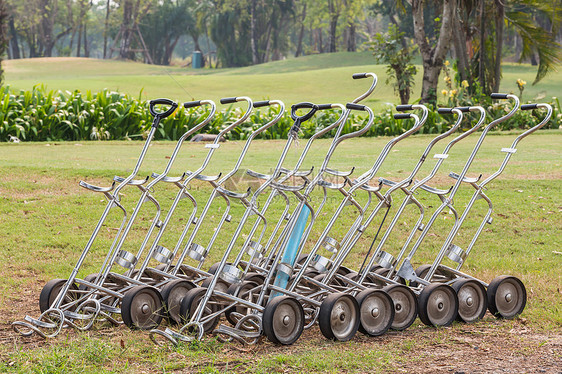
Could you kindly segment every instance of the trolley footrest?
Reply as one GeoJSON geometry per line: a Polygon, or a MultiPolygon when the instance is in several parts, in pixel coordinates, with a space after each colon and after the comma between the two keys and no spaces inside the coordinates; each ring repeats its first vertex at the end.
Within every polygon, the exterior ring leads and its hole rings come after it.
{"type": "MultiPolygon", "coordinates": [[[[479,177],[475,178],[467,177],[466,176],[462,178],[462,182],[468,183],[471,184],[477,183],[481,178],[482,176],[482,174],[480,174],[479,177]]],[[[456,173],[452,172],[449,174],[449,178],[450,177],[457,180],[460,178],[460,175],[456,173]]]]}

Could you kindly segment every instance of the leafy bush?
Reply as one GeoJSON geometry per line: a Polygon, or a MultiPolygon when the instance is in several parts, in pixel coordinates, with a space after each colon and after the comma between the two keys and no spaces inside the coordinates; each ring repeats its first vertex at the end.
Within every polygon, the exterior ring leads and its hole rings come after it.
{"type": "MultiPolygon", "coordinates": [[[[50,141],[67,140],[71,141],[100,140],[144,139],[153,121],[148,109],[148,103],[125,94],[105,90],[97,93],[74,91],[48,91],[40,84],[29,91],[22,91],[17,94],[11,93],[9,87],[0,88],[0,141],[6,141],[15,136],[23,141],[50,141]]],[[[192,110],[178,109],[174,114],[162,122],[155,136],[157,140],[176,140],[202,118],[208,114],[209,108],[205,106],[192,110]]],[[[365,136],[391,136],[401,134],[412,125],[412,121],[398,121],[393,118],[394,108],[388,107],[377,112],[374,123],[365,136]]],[[[246,122],[229,133],[226,137],[231,140],[243,140],[259,127],[273,119],[278,113],[276,107],[267,107],[254,110],[246,122]]],[[[216,113],[215,118],[202,132],[216,134],[242,116],[243,109],[231,106],[216,113]]],[[[319,130],[336,121],[339,115],[337,110],[320,111],[312,120],[303,124],[301,136],[307,138],[319,130]]],[[[503,130],[528,128],[536,124],[538,119],[529,112],[518,111],[513,118],[502,124],[497,128],[503,130]]],[[[434,134],[446,131],[451,125],[451,118],[443,117],[431,110],[429,118],[420,132],[434,134]]],[[[293,122],[286,112],[281,120],[261,135],[262,139],[279,139],[286,138],[293,122]]],[[[364,112],[353,112],[344,127],[343,134],[355,131],[366,123],[364,112]]],[[[497,118],[509,110],[509,104],[498,102],[482,103],[488,111],[489,119],[497,118]]],[[[559,128],[562,118],[560,101],[554,97],[553,102],[555,113],[546,128],[559,128]]],[[[477,105],[477,100],[469,101],[467,98],[462,104],[477,105]]],[[[325,136],[333,136],[333,131],[325,136]]]]}

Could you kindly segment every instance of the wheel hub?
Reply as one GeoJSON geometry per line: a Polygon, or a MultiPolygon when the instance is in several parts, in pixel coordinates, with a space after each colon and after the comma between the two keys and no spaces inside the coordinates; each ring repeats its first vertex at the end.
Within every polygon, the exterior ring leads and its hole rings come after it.
{"type": "Polygon", "coordinates": [[[285,326],[288,326],[291,321],[291,320],[290,316],[286,315],[283,317],[283,321],[282,321],[285,326]]]}
{"type": "Polygon", "coordinates": [[[141,308],[141,312],[144,314],[148,314],[150,312],[150,308],[148,304],[143,304],[141,308]]]}
{"type": "Polygon", "coordinates": [[[375,308],[371,311],[371,315],[375,318],[376,318],[380,315],[380,311],[379,308],[375,308]]]}
{"type": "Polygon", "coordinates": [[[472,306],[473,304],[473,299],[472,297],[468,297],[466,300],[466,305],[468,306],[472,306]]]}
{"type": "Polygon", "coordinates": [[[513,298],[512,294],[511,293],[507,293],[505,296],[505,300],[508,302],[511,302],[513,298]]]}

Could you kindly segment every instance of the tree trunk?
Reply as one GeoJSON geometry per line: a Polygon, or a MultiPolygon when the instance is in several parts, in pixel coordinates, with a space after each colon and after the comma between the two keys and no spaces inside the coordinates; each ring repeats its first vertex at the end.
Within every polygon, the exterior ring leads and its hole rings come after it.
{"type": "Polygon", "coordinates": [[[485,14],[484,16],[485,0],[480,0],[480,49],[479,54],[480,52],[479,59],[479,79],[480,87],[485,91],[485,57],[486,59],[485,52],[485,36],[486,32],[485,25],[485,14]]]}
{"type": "Polygon", "coordinates": [[[334,1],[329,1],[329,38],[328,53],[337,52],[336,39],[337,23],[339,14],[338,16],[337,12],[336,14],[334,1]]]}
{"type": "Polygon", "coordinates": [[[180,36],[176,36],[173,42],[170,43],[169,41],[166,42],[166,46],[165,53],[162,63],[164,64],[162,65],[170,65],[172,56],[173,56],[173,52],[179,40],[180,36]]]}
{"type": "Polygon", "coordinates": [[[87,24],[86,20],[84,20],[83,33],[84,52],[84,57],[88,58],[90,57],[90,53],[88,44],[87,35],[87,24]]]}
{"type": "Polygon", "coordinates": [[[106,59],[107,57],[107,53],[108,33],[109,25],[110,5],[110,1],[112,0],[107,0],[106,7],[106,11],[104,24],[103,39],[103,58],[106,59]]]}
{"type": "Polygon", "coordinates": [[[454,45],[456,57],[458,61],[458,70],[460,77],[461,81],[467,80],[469,82],[469,86],[472,86],[472,78],[470,73],[469,64],[469,60],[467,51],[466,46],[466,37],[463,28],[459,27],[453,27],[453,31],[454,45]]]}
{"type": "Polygon", "coordinates": [[[421,102],[426,103],[436,103],[437,99],[437,88],[439,76],[442,66],[440,65],[438,66],[424,67],[422,82],[422,98],[421,102]]]}
{"type": "Polygon", "coordinates": [[[306,2],[303,4],[303,8],[301,16],[301,27],[299,33],[297,45],[297,49],[295,55],[295,57],[299,57],[303,53],[303,49],[302,47],[305,28],[305,24],[306,14],[307,3],[306,2]]]}
{"type": "Polygon", "coordinates": [[[132,40],[133,26],[133,0],[125,0],[123,4],[123,19],[121,27],[121,39],[119,55],[120,59],[127,59],[131,58],[130,48],[132,40]]]}
{"type": "Polygon", "coordinates": [[[80,23],[78,29],[78,37],[77,48],[76,57],[81,57],[81,52],[82,34],[82,23],[80,23]]]}
{"type": "Polygon", "coordinates": [[[356,28],[355,24],[349,24],[348,28],[347,51],[350,52],[356,52],[356,28]]]}
{"type": "Polygon", "coordinates": [[[10,43],[12,58],[15,59],[20,59],[21,57],[18,40],[17,32],[15,26],[13,17],[11,17],[9,23],[11,38],[11,43],[10,43]]]}
{"type": "Polygon", "coordinates": [[[421,98],[421,103],[436,103],[437,97],[436,93],[439,75],[443,65],[444,60],[450,46],[453,32],[452,31],[453,21],[457,3],[457,0],[443,0],[443,10],[441,16],[441,25],[436,45],[432,48],[427,40],[424,28],[423,0],[412,0],[412,10],[415,39],[420,49],[422,57],[424,71],[423,76],[421,98]]]}
{"type": "MultiPolygon", "coordinates": [[[[409,103],[410,97],[410,91],[409,87],[399,87],[398,90],[400,98],[401,104],[404,105],[409,103]]],[[[401,70],[395,65],[391,65],[392,69],[394,70],[396,74],[396,78],[397,82],[401,82],[403,78],[402,77],[403,75],[401,70]]]]}
{"type": "Polygon", "coordinates": [[[258,51],[257,41],[258,37],[257,35],[256,16],[256,12],[257,0],[252,0],[250,10],[250,37],[252,56],[252,61],[254,65],[260,63],[260,59],[258,51]]]}
{"type": "Polygon", "coordinates": [[[319,53],[324,53],[323,42],[322,33],[322,29],[319,28],[315,30],[316,32],[316,38],[317,49],[319,53]]]}
{"type": "Polygon", "coordinates": [[[504,19],[505,11],[504,6],[501,0],[495,0],[496,8],[496,48],[496,54],[494,64],[495,62],[493,92],[499,92],[501,77],[501,56],[503,45],[503,39],[504,19]]]}

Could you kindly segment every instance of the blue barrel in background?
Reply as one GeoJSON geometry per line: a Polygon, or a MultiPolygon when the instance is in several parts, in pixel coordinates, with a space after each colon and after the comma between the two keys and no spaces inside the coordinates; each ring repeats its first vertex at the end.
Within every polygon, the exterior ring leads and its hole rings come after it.
{"type": "Polygon", "coordinates": [[[202,53],[199,51],[194,51],[192,57],[192,66],[195,70],[196,69],[202,68],[202,53]]]}

